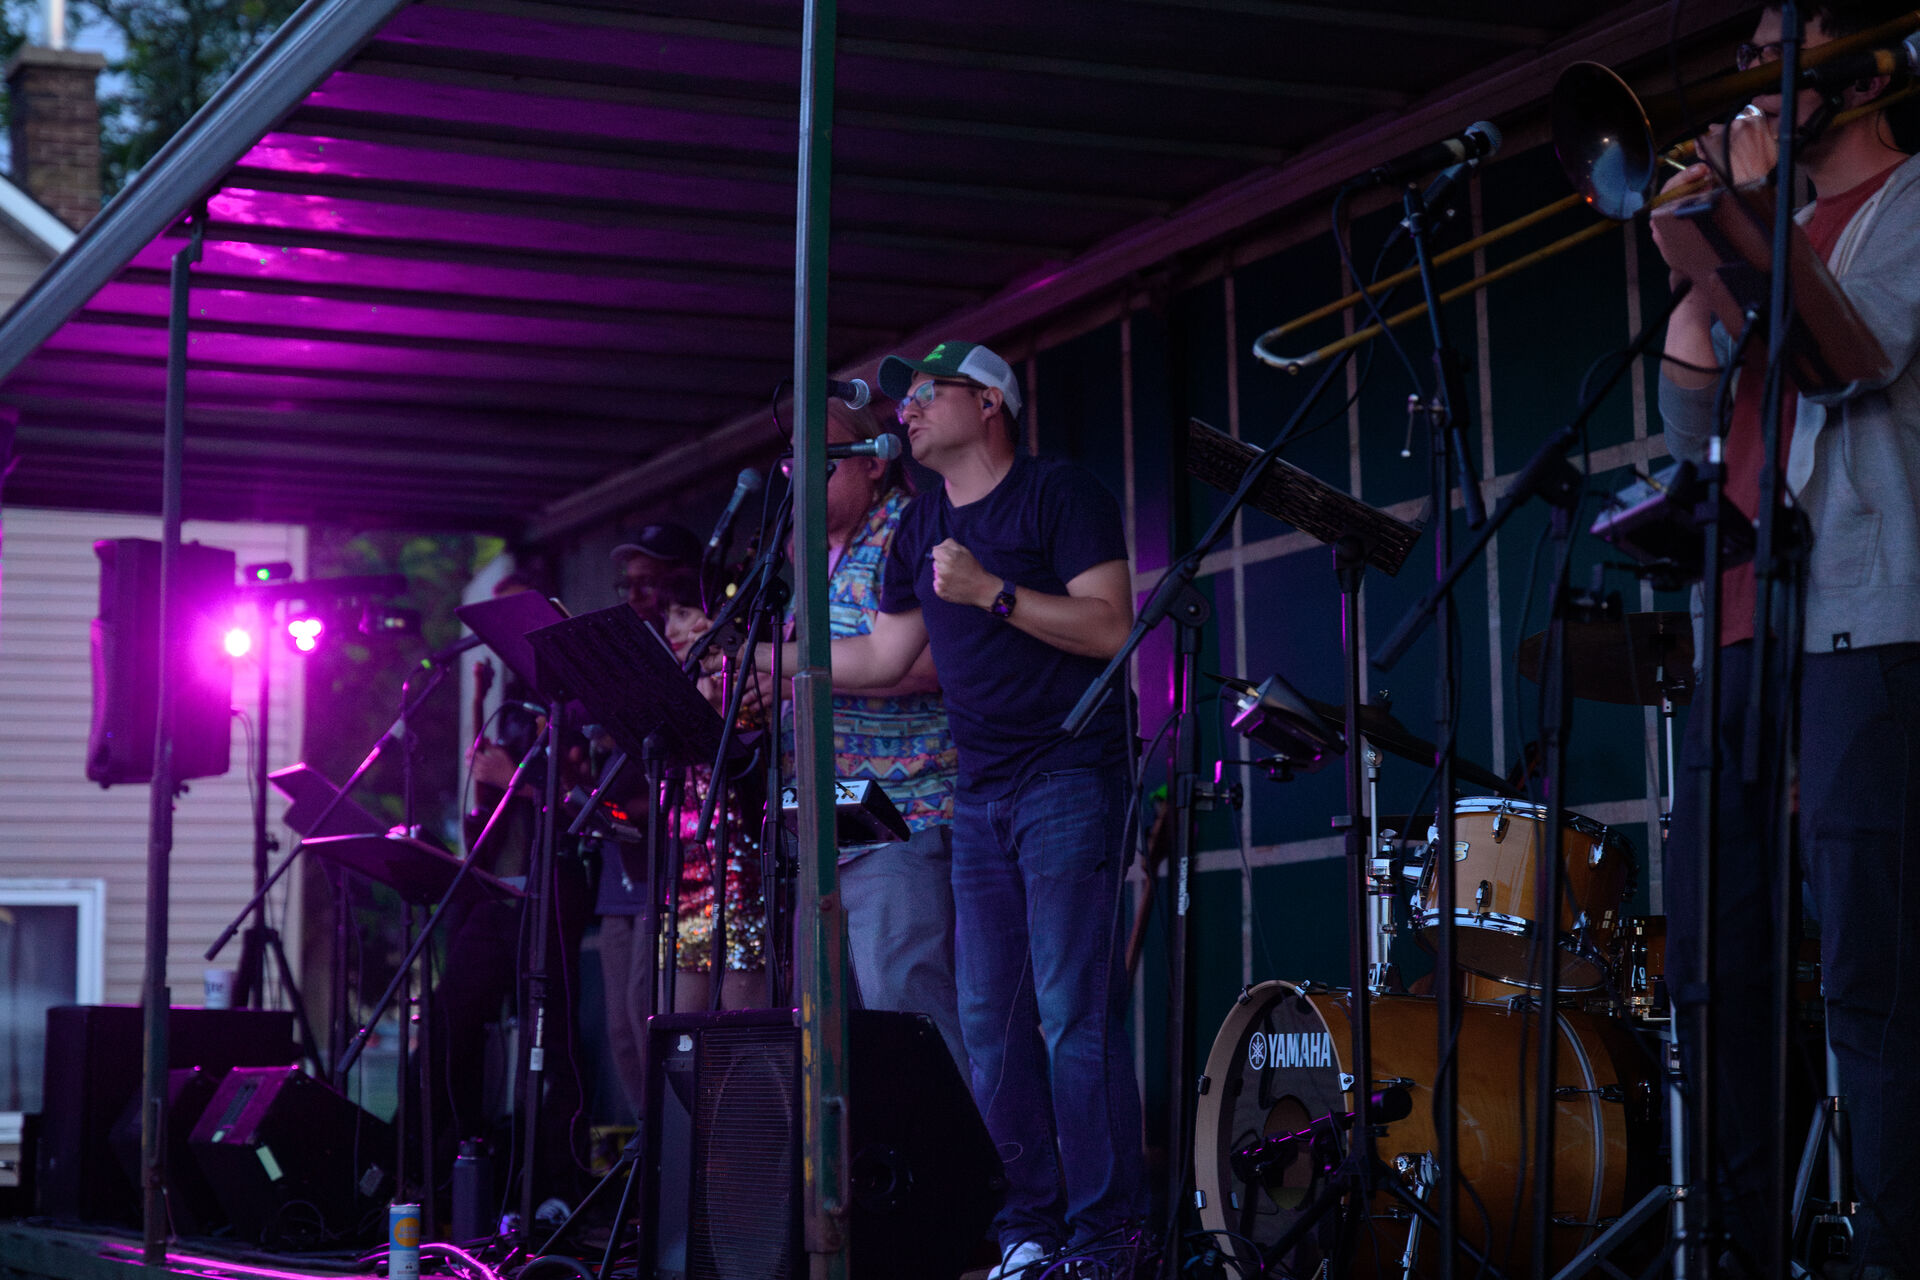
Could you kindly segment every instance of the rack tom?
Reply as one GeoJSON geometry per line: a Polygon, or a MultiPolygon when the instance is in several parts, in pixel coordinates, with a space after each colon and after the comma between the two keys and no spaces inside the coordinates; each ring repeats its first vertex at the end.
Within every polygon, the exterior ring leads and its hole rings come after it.
{"type": "MultiPolygon", "coordinates": [[[[1474,797],[1455,801],[1455,837],[1451,860],[1430,852],[1413,923],[1424,945],[1435,949],[1440,920],[1438,896],[1440,870],[1450,865],[1455,879],[1456,949],[1461,966],[1481,976],[1532,988],[1530,956],[1544,914],[1536,900],[1536,878],[1546,814],[1545,807],[1493,797],[1474,797]]],[[[1635,868],[1631,846],[1622,834],[1568,810],[1556,843],[1565,894],[1552,937],[1561,951],[1557,990],[1586,991],[1602,988],[1607,979],[1622,907],[1632,887],[1635,868]]]]}

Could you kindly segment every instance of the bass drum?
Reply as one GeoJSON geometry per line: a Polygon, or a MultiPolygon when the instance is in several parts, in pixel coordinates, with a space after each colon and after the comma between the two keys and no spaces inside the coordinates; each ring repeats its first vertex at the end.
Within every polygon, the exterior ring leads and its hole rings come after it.
{"type": "MultiPolygon", "coordinates": [[[[1316,1153],[1305,1152],[1258,1184],[1242,1180],[1233,1169],[1234,1154],[1267,1136],[1306,1130],[1319,1118],[1353,1110],[1348,994],[1272,981],[1247,990],[1223,1024],[1208,1059],[1197,1115],[1195,1161],[1203,1224],[1270,1249],[1298,1223],[1325,1186],[1316,1153]]],[[[1629,1032],[1614,1022],[1567,1008],[1559,1011],[1554,1258],[1559,1266],[1592,1240],[1650,1184],[1657,1153],[1651,1074],[1629,1032]]],[[[1461,1037],[1458,1139],[1462,1185],[1461,1239],[1480,1249],[1491,1239],[1497,1266],[1523,1265],[1530,1254],[1531,1180],[1515,1206],[1530,1148],[1533,1066],[1522,1071],[1522,1047],[1534,1044],[1533,1011],[1466,1003],[1461,1037]]],[[[1412,1114],[1386,1126],[1377,1153],[1411,1187],[1417,1186],[1423,1159],[1436,1150],[1432,1114],[1438,1008],[1431,999],[1392,995],[1371,1001],[1375,1081],[1402,1083],[1412,1095],[1412,1114]]],[[[1358,1233],[1351,1274],[1373,1277],[1377,1265],[1396,1273],[1407,1239],[1409,1213],[1396,1196],[1380,1192],[1371,1209],[1371,1230],[1358,1233]]],[[[1333,1246],[1337,1213],[1313,1227],[1288,1260],[1293,1275],[1313,1275],[1333,1246]]],[[[1437,1274],[1437,1233],[1424,1228],[1416,1274],[1437,1274]]]]}

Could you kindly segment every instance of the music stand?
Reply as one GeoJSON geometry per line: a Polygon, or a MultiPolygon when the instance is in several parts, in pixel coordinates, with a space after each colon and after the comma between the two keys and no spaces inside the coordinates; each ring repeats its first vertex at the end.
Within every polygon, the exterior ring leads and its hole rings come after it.
{"type": "MultiPolygon", "coordinates": [[[[643,984],[649,1018],[661,1010],[660,940],[663,922],[670,938],[664,967],[669,977],[676,962],[671,902],[679,880],[678,858],[667,858],[670,842],[663,840],[665,817],[661,794],[667,771],[713,760],[719,749],[725,723],[698,690],[658,631],[625,604],[549,624],[525,636],[534,656],[535,685],[554,701],[577,699],[622,753],[603,775],[595,794],[603,793],[624,757],[641,759],[648,789],[646,935],[638,951],[648,979],[643,984]]],[[[574,1223],[571,1216],[552,1233],[538,1252],[549,1252],[574,1223]]],[[[616,1221],[607,1256],[611,1258],[623,1223],[616,1221]]],[[[531,1223],[529,1195],[522,1218],[531,1223]]]]}
{"type": "Polygon", "coordinates": [[[336,799],[338,788],[319,770],[303,761],[268,774],[270,784],[291,802],[282,820],[285,825],[303,838],[351,835],[381,835],[389,828],[386,824],[349,798],[336,799]]]}
{"type": "Polygon", "coordinates": [[[660,634],[628,606],[617,606],[553,622],[525,635],[534,662],[531,683],[550,698],[578,700],[621,750],[639,757],[649,735],[660,734],[675,761],[690,764],[710,760],[719,747],[723,723],[720,716],[695,687],[660,634]]]}
{"type": "Polygon", "coordinates": [[[439,902],[456,880],[460,882],[449,901],[456,905],[477,905],[489,901],[516,901],[525,897],[521,889],[474,866],[461,873],[463,859],[424,841],[397,834],[349,834],[311,838],[305,842],[308,849],[334,865],[392,888],[409,906],[427,906],[439,902]]]}
{"type": "MultiPolygon", "coordinates": [[[[1331,548],[1340,592],[1344,684],[1343,705],[1337,707],[1303,697],[1277,677],[1260,686],[1251,708],[1266,727],[1289,734],[1302,750],[1344,750],[1347,744],[1393,730],[1403,739],[1411,736],[1387,712],[1362,702],[1358,632],[1360,587],[1368,565],[1395,576],[1420,536],[1419,529],[1276,458],[1246,497],[1246,503],[1311,535],[1331,548]]],[[[1346,810],[1343,835],[1348,864],[1350,1063],[1355,1081],[1372,1080],[1371,961],[1365,941],[1371,930],[1371,854],[1362,752],[1345,750],[1346,810]]],[[[1372,1091],[1356,1083],[1351,1142],[1328,1173],[1326,1189],[1282,1238],[1261,1252],[1267,1261],[1282,1259],[1324,1215],[1339,1212],[1345,1196],[1354,1214],[1367,1214],[1376,1190],[1391,1192],[1413,1216],[1438,1229],[1444,1226],[1435,1209],[1413,1194],[1378,1159],[1375,1128],[1385,1118],[1372,1091]]],[[[1237,493],[1260,452],[1196,419],[1190,419],[1188,471],[1213,487],[1237,493]]],[[[1487,1255],[1463,1243],[1460,1248],[1476,1261],[1487,1265],[1487,1255]]],[[[1215,518],[1219,529],[1232,517],[1232,507],[1215,518]]],[[[1191,1149],[1176,1154],[1191,1166],[1191,1149]]],[[[1452,805],[1451,794],[1442,798],[1442,808],[1452,805]]]]}
{"type": "Polygon", "coordinates": [[[566,612],[552,600],[533,591],[523,591],[457,606],[453,613],[531,689],[540,688],[534,651],[527,637],[530,633],[562,621],[567,617],[566,612]]]}

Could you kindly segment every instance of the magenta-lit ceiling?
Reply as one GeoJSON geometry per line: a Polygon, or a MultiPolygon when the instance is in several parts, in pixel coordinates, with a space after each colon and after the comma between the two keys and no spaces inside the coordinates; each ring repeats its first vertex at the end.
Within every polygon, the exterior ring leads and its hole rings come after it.
{"type": "MultiPolygon", "coordinates": [[[[186,497],[188,515],[560,532],[618,508],[623,480],[670,456],[680,476],[739,465],[730,449],[790,366],[800,5],[743,1],[338,0],[309,4],[97,221],[0,326],[0,399],[20,412],[9,503],[157,511],[169,261],[204,195],[206,247],[192,298],[186,497]]],[[[965,5],[852,0],[840,4],[831,250],[830,366],[850,367],[946,321],[986,338],[1094,290],[1113,255],[1182,248],[1303,199],[1369,162],[1459,126],[1440,107],[1535,102],[1567,57],[1641,54],[1665,38],[1669,3],[1594,4],[1592,0],[1294,3],[1277,0],[985,0],[965,5]]],[[[1692,31],[1735,6],[1689,6],[1692,31]]]]}

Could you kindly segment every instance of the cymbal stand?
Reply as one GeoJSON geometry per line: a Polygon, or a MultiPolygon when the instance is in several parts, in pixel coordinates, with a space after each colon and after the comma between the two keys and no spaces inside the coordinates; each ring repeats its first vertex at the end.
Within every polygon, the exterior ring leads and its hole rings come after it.
{"type": "MultiPolygon", "coordinates": [[[[1524,466],[1466,549],[1440,570],[1434,585],[1403,617],[1373,657],[1374,666],[1388,671],[1400,660],[1430,619],[1437,625],[1439,639],[1446,639],[1448,620],[1442,604],[1515,511],[1537,494],[1554,507],[1572,512],[1568,501],[1576,499],[1585,478],[1567,462],[1567,455],[1580,440],[1587,420],[1663,330],[1665,322],[1689,291],[1684,285],[1676,289],[1665,310],[1634,339],[1614,368],[1575,413],[1574,417],[1546,440],[1524,466]]],[[[1454,917],[1449,889],[1455,878],[1446,862],[1452,843],[1451,795],[1445,788],[1451,772],[1443,752],[1441,801],[1438,807],[1437,883],[1444,949],[1454,917]]],[[[1449,1188],[1455,1185],[1446,1131],[1457,1118],[1451,1102],[1435,1102],[1444,1109],[1440,1137],[1440,1197],[1442,1214],[1447,1210],[1449,1188]]],[[[1557,1034],[1550,987],[1542,992],[1543,1035],[1557,1034]]],[[[1441,978],[1451,976],[1451,955],[1444,951],[1436,971],[1436,989],[1442,988],[1441,978]]],[[[1558,906],[1545,909],[1550,938],[1557,943],[1558,906]]],[[[1557,948],[1550,947],[1548,979],[1557,982],[1557,948]]],[[[1436,533],[1445,529],[1444,505],[1436,501],[1436,533]]],[[[1444,1027],[1449,1009],[1443,993],[1439,1019],[1444,1027]]],[[[1552,1105],[1551,1077],[1540,1105],[1552,1105]]],[[[1443,1260],[1442,1274],[1448,1274],[1455,1260],[1450,1255],[1443,1260]]],[[[1556,781],[1551,799],[1558,805],[1563,789],[1556,781]]],[[[1451,1072],[1442,1071],[1438,1082],[1451,1084],[1451,1072]]],[[[1449,739],[1451,725],[1442,725],[1443,743],[1449,739]]],[[[1542,858],[1543,863],[1557,864],[1556,858],[1542,858]]],[[[1535,1199],[1536,1216],[1544,1201],[1535,1199]]],[[[1446,476],[1436,464],[1436,476],[1446,476]]],[[[1457,1229],[1447,1239],[1457,1239],[1457,1229]]],[[[1545,1275],[1542,1267],[1533,1274],[1545,1275]]]]}
{"type": "Polygon", "coordinates": [[[1805,1142],[1794,1185],[1790,1237],[1806,1261],[1793,1263],[1793,1275],[1819,1275],[1824,1264],[1846,1261],[1851,1241],[1850,1213],[1853,1197],[1845,1095],[1840,1084],[1837,1058],[1832,1049],[1830,1030],[1825,1047],[1826,1096],[1820,1099],[1805,1142]],[[1823,1200],[1813,1196],[1814,1175],[1823,1146],[1826,1154],[1827,1194],[1823,1200]]]}
{"type": "Polygon", "coordinates": [[[1361,752],[1365,774],[1367,841],[1367,895],[1369,907],[1367,989],[1374,996],[1387,994],[1393,988],[1391,942],[1397,930],[1394,915],[1398,883],[1395,856],[1383,853],[1377,799],[1381,754],[1369,741],[1361,752]]]}
{"type": "MultiPolygon", "coordinates": [[[[1687,1167],[1684,1086],[1679,1064],[1677,1043],[1670,1028],[1662,1034],[1662,1071],[1667,1098],[1670,1148],[1669,1180],[1654,1187],[1584,1247],[1554,1276],[1554,1280],[1577,1280],[1598,1266],[1634,1236],[1640,1228],[1664,1210],[1671,1208],[1671,1236],[1685,1237],[1687,1167]]],[[[1674,1253],[1670,1275],[1673,1280],[1687,1280],[1685,1251],[1674,1253]]]]}
{"type": "MultiPolygon", "coordinates": [[[[1564,892],[1562,859],[1558,854],[1558,834],[1565,829],[1566,746],[1573,704],[1567,682],[1567,622],[1574,605],[1568,576],[1575,518],[1585,478],[1564,461],[1559,483],[1541,489],[1541,496],[1551,507],[1549,540],[1553,551],[1554,576],[1549,591],[1549,622],[1541,672],[1540,737],[1547,792],[1544,853],[1535,860],[1535,902],[1542,904],[1529,947],[1529,976],[1537,979],[1536,1065],[1530,1275],[1550,1274],[1553,1226],[1559,1020],[1556,1003],[1559,981],[1561,903],[1564,892]]],[[[1584,917],[1575,918],[1574,931],[1584,930],[1584,917]]],[[[1449,869],[1442,869],[1442,882],[1453,880],[1449,869]]]]}
{"type": "MultiPolygon", "coordinates": [[[[1326,1215],[1347,1207],[1330,1261],[1334,1275],[1347,1271],[1360,1224],[1370,1213],[1375,1193],[1392,1193],[1413,1216],[1410,1232],[1424,1227],[1440,1232],[1444,1244],[1450,1234],[1431,1193],[1443,1182],[1437,1168],[1423,1167],[1413,1186],[1389,1171],[1378,1156],[1370,1019],[1373,942],[1373,850],[1378,847],[1363,774],[1367,766],[1360,731],[1359,597],[1366,559],[1366,546],[1359,536],[1338,537],[1333,546],[1336,572],[1340,585],[1346,735],[1345,778],[1348,812],[1335,821],[1343,833],[1348,862],[1350,1067],[1354,1108],[1349,1141],[1340,1159],[1330,1164],[1327,1181],[1317,1200],[1281,1238],[1262,1252],[1264,1262],[1280,1262],[1326,1215]]],[[[1463,1241],[1455,1245],[1497,1280],[1505,1275],[1481,1250],[1463,1241]]]]}

